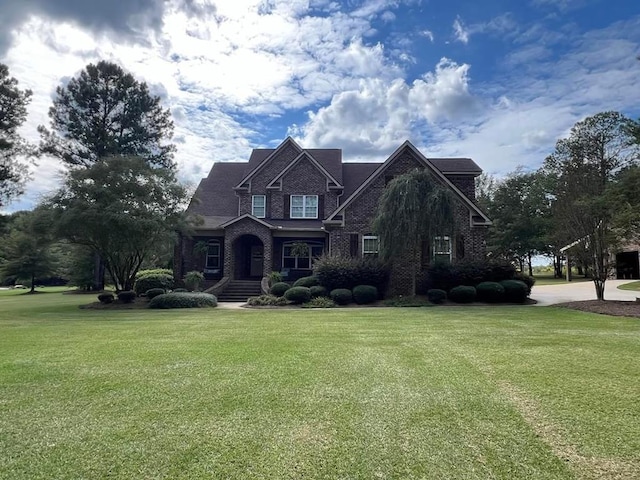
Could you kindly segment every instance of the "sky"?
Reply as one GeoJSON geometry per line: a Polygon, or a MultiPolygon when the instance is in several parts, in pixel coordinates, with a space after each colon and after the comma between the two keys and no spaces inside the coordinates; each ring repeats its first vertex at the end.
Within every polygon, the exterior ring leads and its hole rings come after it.
{"type": "MultiPolygon", "coordinates": [[[[22,134],[31,141],[38,142],[37,125],[48,125],[47,113],[57,86],[64,84],[90,63],[105,60],[116,62],[150,87],[173,114],[180,179],[195,186],[215,162],[247,161],[252,148],[270,148],[291,136],[304,148],[342,148],[344,161],[384,161],[404,140],[410,140],[428,157],[472,157],[484,171],[501,176],[521,166],[535,170],[551,151],[557,139],[566,136],[574,123],[599,111],[618,110],[637,120],[640,114],[640,2],[636,0],[350,0],[342,2],[323,0],[0,0],[0,60],[33,96],[22,134]]],[[[40,158],[24,195],[8,206],[8,211],[29,209],[60,184],[62,167],[58,160],[40,158]]]]}

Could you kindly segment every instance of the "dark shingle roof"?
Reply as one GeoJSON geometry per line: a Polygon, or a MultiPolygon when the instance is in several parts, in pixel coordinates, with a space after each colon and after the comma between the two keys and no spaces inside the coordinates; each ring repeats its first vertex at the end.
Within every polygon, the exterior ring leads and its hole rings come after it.
{"type": "MultiPolygon", "coordinates": [[[[302,149],[308,153],[339,182],[342,182],[342,153],[341,149],[302,149]]],[[[243,177],[247,175],[265,160],[276,149],[254,149],[251,155],[248,163],[245,163],[245,169],[243,177]]]]}
{"type": "Polygon", "coordinates": [[[455,173],[464,174],[481,174],[482,170],[472,159],[468,158],[428,158],[429,161],[444,174],[451,174],[455,173]]]}
{"type": "Polygon", "coordinates": [[[216,162],[213,166],[207,178],[202,179],[188,208],[189,213],[201,215],[205,216],[234,217],[238,215],[238,200],[233,189],[236,184],[242,179],[246,166],[246,162],[239,163],[223,162],[216,162]]]}

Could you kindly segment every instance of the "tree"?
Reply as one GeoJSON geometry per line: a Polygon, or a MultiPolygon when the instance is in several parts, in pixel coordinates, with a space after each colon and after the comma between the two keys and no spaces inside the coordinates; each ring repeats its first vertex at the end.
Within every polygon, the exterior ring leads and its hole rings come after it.
{"type": "Polygon", "coordinates": [[[168,240],[181,225],[185,189],[176,182],[174,170],[154,167],[143,158],[114,156],[97,161],[88,168],[69,170],[63,188],[48,202],[56,217],[55,223],[58,233],[73,243],[86,246],[101,257],[118,291],[132,289],[136,274],[145,260],[156,248],[157,244],[168,240]]]}
{"type": "Polygon", "coordinates": [[[2,266],[2,273],[4,277],[13,277],[30,281],[32,294],[35,290],[35,278],[48,275],[54,271],[55,265],[54,259],[50,249],[52,240],[47,228],[48,220],[40,209],[33,212],[25,212],[15,218],[9,234],[3,239],[5,260],[2,266]]]}
{"type": "Polygon", "coordinates": [[[76,77],[71,79],[66,86],[59,86],[56,90],[56,96],[49,111],[50,130],[43,126],[38,129],[42,137],[41,150],[58,158],[70,167],[88,167],[100,159],[112,155],[137,156],[146,159],[151,165],[174,168],[173,155],[176,147],[169,142],[173,132],[173,124],[169,110],[162,109],[159,97],[151,95],[146,83],[138,81],[118,65],[103,60],[95,64],[90,64],[76,77]]]}
{"type": "Polygon", "coordinates": [[[403,259],[411,274],[410,294],[415,296],[417,272],[420,267],[419,257],[423,243],[431,241],[435,236],[453,234],[455,205],[451,194],[425,170],[416,170],[392,179],[379,200],[378,212],[372,224],[373,231],[380,237],[379,254],[383,260],[403,259]]]}
{"type": "Polygon", "coordinates": [[[27,118],[27,106],[30,101],[32,93],[30,90],[22,90],[18,88],[18,82],[14,77],[10,77],[8,67],[0,63],[0,206],[12,198],[22,193],[24,184],[28,177],[28,167],[22,159],[34,155],[34,149],[18,134],[18,130],[27,118]]]}
{"type": "Polygon", "coordinates": [[[552,181],[553,202],[552,209],[556,232],[567,232],[573,241],[578,241],[575,247],[593,279],[598,300],[604,300],[605,281],[612,271],[611,254],[617,240],[612,230],[616,207],[607,197],[606,192],[614,178],[622,168],[637,161],[639,148],[633,145],[633,138],[630,133],[631,120],[616,112],[602,112],[575,124],[568,138],[559,140],[556,144],[555,151],[544,161],[543,170],[552,181]]]}

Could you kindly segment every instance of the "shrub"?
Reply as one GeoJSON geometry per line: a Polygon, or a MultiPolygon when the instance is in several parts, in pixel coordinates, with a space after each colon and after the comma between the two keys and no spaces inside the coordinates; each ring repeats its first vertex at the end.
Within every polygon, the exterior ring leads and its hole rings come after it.
{"type": "Polygon", "coordinates": [[[146,276],[161,275],[166,275],[173,276],[173,272],[171,269],[158,268],[154,269],[139,270],[136,274],[135,278],[137,279],[142,278],[146,276]]]}
{"type": "Polygon", "coordinates": [[[498,282],[503,280],[512,279],[516,273],[514,268],[511,264],[498,262],[476,261],[464,261],[454,264],[439,262],[433,264],[427,269],[428,281],[428,288],[434,288],[448,290],[456,286],[463,285],[477,285],[485,281],[498,282]]]}
{"type": "Polygon", "coordinates": [[[134,291],[122,291],[117,294],[118,299],[122,302],[125,303],[132,303],[135,299],[137,295],[134,291]]]}
{"type": "Polygon", "coordinates": [[[185,293],[189,291],[185,288],[176,288],[172,290],[174,291],[172,292],[177,293],[185,293]]]}
{"type": "Polygon", "coordinates": [[[177,293],[173,292],[155,296],[149,303],[149,308],[160,309],[187,308],[192,308],[213,307],[217,306],[217,299],[214,295],[200,292],[193,293],[187,292],[181,292],[177,293]]]}
{"type": "Polygon", "coordinates": [[[427,301],[427,300],[421,297],[413,296],[399,296],[388,299],[383,302],[385,306],[394,307],[428,307],[433,305],[427,301]]]}
{"type": "Polygon", "coordinates": [[[501,302],[505,300],[505,292],[504,288],[500,283],[487,281],[481,283],[476,286],[477,297],[481,301],[489,303],[497,303],[501,302]]]}
{"type": "Polygon", "coordinates": [[[285,298],[292,303],[296,304],[300,304],[308,302],[311,300],[311,295],[309,287],[298,286],[294,286],[287,290],[284,294],[284,298],[285,298]]]}
{"type": "Polygon", "coordinates": [[[528,290],[527,291],[527,295],[528,297],[531,293],[532,288],[537,280],[534,277],[527,275],[521,272],[516,272],[513,278],[514,280],[518,280],[524,282],[527,286],[528,290]]]}
{"type": "Polygon", "coordinates": [[[146,291],[146,296],[149,300],[159,295],[166,293],[164,289],[160,288],[153,288],[146,291]]]}
{"type": "Polygon", "coordinates": [[[529,294],[529,289],[526,283],[522,281],[518,280],[505,280],[499,283],[504,289],[505,301],[509,302],[518,303],[523,303],[527,298],[529,294]]]}
{"type": "Polygon", "coordinates": [[[345,289],[352,289],[358,285],[371,285],[376,287],[379,293],[386,291],[389,275],[388,267],[381,260],[373,258],[357,258],[329,255],[324,255],[315,260],[314,266],[314,275],[318,277],[320,284],[330,291],[340,288],[345,289]]]}
{"type": "Polygon", "coordinates": [[[272,295],[260,295],[260,296],[248,298],[247,303],[251,306],[284,306],[288,304],[288,301],[283,297],[279,297],[272,295]]]}
{"type": "Polygon", "coordinates": [[[434,304],[441,304],[446,300],[447,296],[447,294],[445,290],[439,289],[431,289],[427,291],[427,297],[429,301],[430,302],[434,304]]]}
{"type": "Polygon", "coordinates": [[[97,298],[100,302],[101,303],[105,304],[109,304],[113,302],[114,300],[114,295],[111,293],[100,293],[97,298]]]}
{"type": "Polygon", "coordinates": [[[326,288],[320,285],[316,285],[318,286],[314,286],[310,287],[310,291],[311,295],[312,298],[321,297],[328,297],[328,293],[329,293],[326,288]]]}
{"type": "Polygon", "coordinates": [[[303,308],[331,308],[336,306],[335,302],[331,299],[325,296],[320,296],[311,299],[310,301],[302,305],[303,308]]]}
{"type": "Polygon", "coordinates": [[[279,272],[273,271],[270,273],[269,280],[269,286],[271,286],[275,284],[275,283],[279,283],[283,281],[283,277],[281,273],[279,272]]]}
{"type": "Polygon", "coordinates": [[[291,288],[291,287],[288,283],[284,282],[278,282],[271,286],[269,293],[278,297],[282,297],[285,293],[285,292],[291,288]]]}
{"type": "Polygon", "coordinates": [[[378,292],[376,287],[369,285],[359,285],[354,288],[352,293],[355,303],[360,304],[367,304],[375,302],[378,298],[378,292]]]}
{"type": "Polygon", "coordinates": [[[448,298],[452,301],[456,303],[471,303],[475,300],[476,296],[476,291],[475,287],[461,285],[451,289],[448,294],[448,298]]]}
{"type": "Polygon", "coordinates": [[[134,284],[134,290],[138,296],[153,288],[161,288],[167,290],[171,289],[174,283],[173,276],[165,273],[161,273],[157,274],[150,274],[137,278],[134,284]]]}
{"type": "Polygon", "coordinates": [[[184,281],[185,285],[189,290],[193,291],[197,291],[204,280],[204,276],[202,272],[198,271],[189,271],[184,277],[184,281]]]}
{"type": "Polygon", "coordinates": [[[353,298],[351,290],[342,288],[334,289],[330,292],[330,298],[338,305],[346,305],[352,302],[353,298]]]}
{"type": "Polygon", "coordinates": [[[317,276],[306,276],[306,277],[302,277],[295,281],[293,285],[293,287],[297,287],[299,286],[306,287],[310,288],[311,287],[320,285],[320,283],[317,276]]]}

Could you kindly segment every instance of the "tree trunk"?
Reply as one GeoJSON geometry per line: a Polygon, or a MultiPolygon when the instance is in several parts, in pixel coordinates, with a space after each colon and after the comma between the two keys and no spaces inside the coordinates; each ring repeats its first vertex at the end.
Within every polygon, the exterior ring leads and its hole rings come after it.
{"type": "Polygon", "coordinates": [[[532,256],[530,251],[528,254],[528,266],[529,276],[533,276],[532,261],[532,256]]]}
{"type": "Polygon", "coordinates": [[[31,286],[30,293],[34,293],[35,291],[35,275],[36,274],[32,273],[31,278],[31,286]]]}
{"type": "Polygon", "coordinates": [[[100,255],[96,252],[94,255],[94,283],[93,287],[96,291],[100,291],[104,289],[104,284],[105,268],[104,264],[100,255]]]}
{"type": "Polygon", "coordinates": [[[594,277],[594,279],[593,279],[596,291],[597,300],[604,301],[605,280],[598,279],[594,277]]]}
{"type": "Polygon", "coordinates": [[[562,272],[562,264],[561,257],[558,255],[554,255],[554,277],[557,278],[561,278],[563,277],[562,272]]]}

